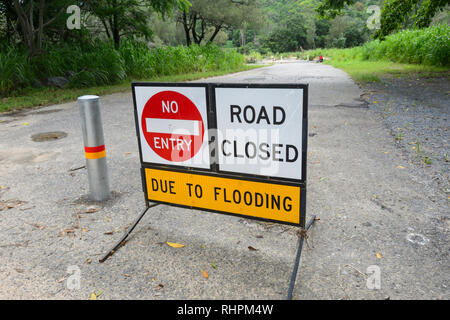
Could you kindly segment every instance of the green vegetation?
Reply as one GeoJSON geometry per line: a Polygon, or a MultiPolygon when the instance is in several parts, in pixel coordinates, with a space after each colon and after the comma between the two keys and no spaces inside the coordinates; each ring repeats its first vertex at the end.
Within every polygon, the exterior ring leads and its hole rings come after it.
{"type": "MultiPolygon", "coordinates": [[[[161,21],[170,14],[176,15],[187,12],[191,4],[185,0],[95,0],[81,1],[59,0],[55,1],[43,0],[0,0],[0,112],[18,108],[62,102],[75,99],[78,95],[87,93],[102,94],[125,90],[129,90],[131,81],[178,81],[189,80],[250,69],[245,64],[245,57],[234,49],[221,48],[210,41],[206,45],[200,41],[188,46],[180,44],[175,46],[155,45],[149,41],[153,34],[149,24],[149,15],[157,15],[161,21]],[[78,22],[71,14],[78,11],[80,18],[78,22]],[[68,27],[69,22],[79,26],[73,30],[68,27]],[[66,9],[76,3],[75,12],[66,9]]],[[[244,12],[234,9],[232,17],[242,22],[244,12]]],[[[204,31],[194,34],[195,38],[204,31]]],[[[221,3],[224,8],[226,0],[221,3]]],[[[197,5],[202,1],[194,1],[197,5]]]]}
{"type": "MultiPolygon", "coordinates": [[[[37,106],[43,106],[73,101],[79,96],[88,94],[99,95],[105,95],[120,92],[130,92],[131,80],[127,79],[119,83],[111,85],[97,86],[82,88],[26,88],[19,94],[14,94],[8,97],[0,98],[0,112],[2,112],[37,106]]],[[[177,82],[190,81],[209,77],[213,77],[231,73],[243,71],[261,67],[262,66],[252,66],[242,65],[238,67],[225,70],[198,72],[174,75],[156,76],[139,79],[141,81],[164,82],[177,82]]]]}
{"type": "Polygon", "coordinates": [[[377,81],[381,75],[388,73],[395,75],[412,72],[448,71],[450,46],[448,21],[450,0],[216,0],[0,0],[0,110],[67,101],[74,98],[76,93],[89,91],[94,88],[98,94],[123,90],[133,80],[161,79],[167,76],[186,79],[247,69],[244,63],[255,63],[264,57],[277,58],[293,57],[301,59],[325,56],[325,62],[347,71],[357,82],[377,81]],[[380,24],[374,20],[375,12],[381,8],[380,24]]]}
{"type": "MultiPolygon", "coordinates": [[[[435,16],[447,8],[450,3],[450,0],[385,0],[382,7],[380,19],[380,28],[375,32],[374,36],[381,39],[390,34],[399,30],[407,28],[424,28],[431,25],[435,16]]],[[[323,0],[317,8],[317,10],[322,17],[334,18],[345,10],[352,6],[357,6],[361,2],[354,0],[323,0]]]]}
{"type": "Polygon", "coordinates": [[[380,76],[387,73],[395,75],[414,73],[447,72],[450,64],[450,27],[447,25],[439,25],[423,29],[413,30],[405,30],[387,37],[383,41],[375,40],[368,42],[362,46],[345,49],[319,49],[307,51],[302,53],[303,57],[317,57],[321,55],[325,57],[325,62],[342,69],[348,73],[358,82],[378,81],[380,76]]]}
{"type": "Polygon", "coordinates": [[[109,84],[115,84],[125,79],[146,79],[157,76],[172,75],[213,71],[224,71],[235,70],[244,65],[244,57],[233,50],[221,49],[214,45],[200,46],[196,45],[149,49],[142,43],[127,41],[117,51],[111,42],[90,43],[86,45],[59,45],[46,48],[46,54],[28,59],[26,51],[20,47],[6,46],[0,53],[0,93],[5,96],[17,93],[27,87],[42,87],[46,79],[50,77],[63,76],[71,74],[67,87],[71,88],[95,86],[101,86],[109,84]]]}

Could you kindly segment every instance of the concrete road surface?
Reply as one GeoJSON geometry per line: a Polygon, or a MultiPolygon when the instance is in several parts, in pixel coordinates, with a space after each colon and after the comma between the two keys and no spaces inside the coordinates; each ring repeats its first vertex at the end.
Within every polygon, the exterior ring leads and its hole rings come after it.
{"type": "MultiPolygon", "coordinates": [[[[87,200],[88,185],[78,107],[74,102],[0,116],[0,299],[88,299],[93,291],[98,294],[98,299],[285,299],[295,257],[297,238],[294,227],[224,215],[160,205],[150,210],[134,231],[127,244],[101,265],[98,260],[117,240],[144,207],[131,95],[131,91],[101,97],[103,123],[113,199],[105,203],[92,203],[87,200]],[[34,141],[31,136],[47,132],[63,132],[59,139],[34,141]],[[166,241],[184,244],[183,249],[167,246],[166,241]],[[210,276],[206,279],[203,270],[210,276]]],[[[302,257],[294,293],[294,299],[449,299],[449,237],[448,202],[436,201],[437,191],[430,187],[426,176],[415,176],[396,148],[392,137],[375,113],[368,109],[360,97],[362,92],[345,73],[330,66],[312,63],[300,62],[282,64],[202,81],[262,83],[310,83],[307,215],[316,214],[320,219],[311,229],[302,257]]]]}

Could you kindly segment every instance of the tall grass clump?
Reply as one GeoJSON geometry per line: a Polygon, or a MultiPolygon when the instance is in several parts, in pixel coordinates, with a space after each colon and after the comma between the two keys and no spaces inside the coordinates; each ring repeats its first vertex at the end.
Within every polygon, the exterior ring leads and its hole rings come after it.
{"type": "Polygon", "coordinates": [[[362,46],[352,48],[340,49],[318,49],[306,51],[302,54],[305,59],[307,56],[314,57],[322,55],[331,59],[337,62],[364,61],[386,61],[413,64],[419,64],[435,66],[450,66],[450,27],[446,24],[442,24],[422,29],[404,30],[388,36],[383,40],[373,40],[366,43],[362,46]]]}
{"type": "Polygon", "coordinates": [[[450,64],[449,56],[450,54],[450,28],[447,24],[442,24],[427,28],[410,30],[404,30],[388,36],[382,41],[376,40],[366,43],[363,47],[363,58],[366,60],[386,60],[403,63],[421,64],[441,66],[446,66],[450,64]]]}
{"type": "Polygon", "coordinates": [[[0,95],[10,92],[19,86],[25,86],[29,85],[34,77],[33,73],[30,69],[28,64],[27,55],[25,50],[11,46],[5,46],[0,48],[1,52],[0,57],[0,95]]]}
{"type": "Polygon", "coordinates": [[[16,93],[20,93],[21,89],[32,86],[44,86],[50,77],[65,77],[69,79],[67,86],[72,88],[109,85],[118,83],[126,79],[143,80],[159,76],[165,76],[214,71],[229,71],[243,66],[246,58],[232,49],[222,49],[214,45],[201,46],[193,45],[188,47],[182,46],[149,49],[145,43],[130,41],[124,41],[118,51],[111,42],[91,42],[79,44],[70,44],[48,45],[44,47],[44,54],[36,57],[28,57],[24,49],[17,46],[6,46],[0,47],[0,96],[6,96],[16,93]]]}
{"type": "Polygon", "coordinates": [[[149,50],[144,44],[137,44],[130,41],[122,45],[119,51],[124,60],[128,77],[146,79],[156,76],[172,75],[223,70],[231,70],[243,65],[245,61],[244,56],[231,49],[222,49],[214,45],[200,46],[196,45],[161,48],[154,48],[149,50]]]}

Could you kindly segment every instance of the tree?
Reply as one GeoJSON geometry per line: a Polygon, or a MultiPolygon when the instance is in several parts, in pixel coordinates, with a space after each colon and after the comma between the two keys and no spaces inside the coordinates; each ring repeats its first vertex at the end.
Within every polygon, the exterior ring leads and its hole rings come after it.
{"type": "Polygon", "coordinates": [[[12,2],[8,0],[1,0],[0,3],[0,30],[2,34],[0,34],[0,38],[3,37],[9,42],[11,41],[14,34],[15,25],[13,24],[16,19],[17,21],[17,16],[14,9],[12,2]]]}
{"type": "Polygon", "coordinates": [[[191,0],[192,5],[187,12],[185,11],[179,15],[178,20],[183,26],[185,32],[186,44],[189,45],[192,43],[201,44],[202,42],[211,43],[222,29],[228,29],[232,27],[241,29],[245,29],[249,26],[253,26],[259,23],[259,18],[261,15],[258,8],[256,0],[217,0],[213,1],[205,0],[191,0]]]}
{"type": "Polygon", "coordinates": [[[450,0],[386,0],[382,9],[381,16],[381,28],[375,33],[375,37],[383,39],[387,35],[401,29],[406,20],[410,17],[413,21],[413,26],[420,28],[428,27],[431,23],[432,19],[439,10],[450,4],[450,0]]]}
{"type": "Polygon", "coordinates": [[[13,0],[12,6],[15,12],[21,32],[21,36],[28,52],[29,56],[34,56],[42,53],[42,46],[45,29],[61,17],[69,2],[66,0],[59,0],[61,1],[47,3],[46,0],[41,0],[37,1],[33,0],[26,0],[22,1],[18,0],[13,0]]]}
{"type": "Polygon", "coordinates": [[[101,22],[108,38],[113,40],[116,48],[120,47],[120,41],[123,36],[132,37],[140,36],[149,39],[152,33],[148,25],[148,21],[149,11],[152,10],[158,13],[163,17],[175,7],[177,7],[184,11],[189,7],[190,3],[186,0],[86,0],[87,9],[97,17],[101,22]]]}
{"type": "MultiPolygon", "coordinates": [[[[450,0],[385,0],[383,6],[381,13],[381,28],[373,35],[377,38],[383,39],[387,35],[396,31],[402,28],[407,20],[408,19],[412,19],[414,27],[422,28],[427,27],[431,24],[432,18],[442,9],[450,4],[450,0]]],[[[322,17],[333,18],[340,14],[345,5],[351,6],[356,3],[356,0],[325,0],[318,6],[317,11],[322,17]]]]}
{"type": "Polygon", "coordinates": [[[283,25],[280,25],[270,32],[267,38],[263,40],[263,46],[268,47],[273,52],[285,52],[302,50],[307,44],[307,35],[306,28],[304,20],[301,16],[293,16],[283,22],[283,25]]]}

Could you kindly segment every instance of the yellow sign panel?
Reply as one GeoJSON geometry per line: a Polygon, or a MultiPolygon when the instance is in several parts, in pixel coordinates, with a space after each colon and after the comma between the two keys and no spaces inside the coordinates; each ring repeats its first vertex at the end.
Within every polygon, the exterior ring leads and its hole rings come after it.
{"type": "Polygon", "coordinates": [[[299,225],[300,215],[300,187],[261,182],[204,175],[145,168],[148,197],[149,201],[157,201],[204,209],[280,221],[299,225]]]}

